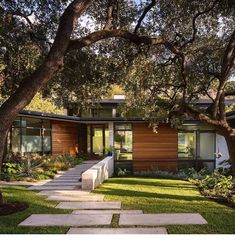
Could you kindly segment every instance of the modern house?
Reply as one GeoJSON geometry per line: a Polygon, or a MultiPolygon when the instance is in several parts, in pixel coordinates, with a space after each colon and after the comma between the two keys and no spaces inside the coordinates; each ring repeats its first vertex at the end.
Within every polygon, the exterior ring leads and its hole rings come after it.
{"type": "MultiPolygon", "coordinates": [[[[132,116],[125,118],[119,116],[118,110],[118,106],[126,100],[122,99],[107,99],[100,101],[100,107],[84,112],[79,112],[73,109],[67,109],[65,115],[50,114],[25,110],[20,112],[18,117],[14,122],[10,131],[8,144],[11,151],[22,154],[27,153],[52,154],[72,154],[83,153],[88,154],[91,158],[101,158],[106,154],[111,145],[115,150],[115,168],[130,169],[134,171],[139,171],[153,169],[172,171],[177,171],[177,169],[190,167],[199,168],[206,166],[210,169],[218,167],[220,162],[229,158],[227,147],[224,137],[217,134],[215,130],[211,127],[196,121],[186,121],[177,129],[172,127],[168,124],[160,124],[156,134],[153,130],[144,120],[139,117],[132,116]]],[[[235,127],[235,112],[228,113],[228,119],[233,127],[235,127]]],[[[208,100],[200,100],[197,104],[204,108],[209,104],[208,100]]]]}

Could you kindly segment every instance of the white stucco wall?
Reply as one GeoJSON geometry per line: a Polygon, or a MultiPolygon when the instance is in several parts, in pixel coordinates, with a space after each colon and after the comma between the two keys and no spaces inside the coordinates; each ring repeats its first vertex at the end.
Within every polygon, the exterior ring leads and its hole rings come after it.
{"type": "Polygon", "coordinates": [[[108,156],[101,161],[94,165],[82,174],[82,189],[85,190],[93,190],[103,183],[106,180],[113,175],[114,171],[114,161],[113,156],[108,156]]]}
{"type": "Polygon", "coordinates": [[[113,146],[114,140],[114,123],[113,122],[109,122],[108,124],[109,134],[109,146],[113,146]]]}
{"type": "MultiPolygon", "coordinates": [[[[223,161],[229,159],[229,155],[227,145],[224,137],[218,134],[216,134],[216,156],[217,154],[216,161],[216,168],[221,167],[222,167],[222,165],[218,165],[223,161]],[[221,157],[217,157],[220,155],[221,155],[221,157]]],[[[225,165],[224,167],[226,167],[225,165]]]]}

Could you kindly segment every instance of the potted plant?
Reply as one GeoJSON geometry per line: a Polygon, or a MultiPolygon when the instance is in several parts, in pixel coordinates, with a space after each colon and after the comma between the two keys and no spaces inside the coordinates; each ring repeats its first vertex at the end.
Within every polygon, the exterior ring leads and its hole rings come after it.
{"type": "Polygon", "coordinates": [[[112,156],[113,154],[114,149],[113,146],[110,145],[109,147],[105,149],[105,151],[107,155],[108,156],[112,156]]]}

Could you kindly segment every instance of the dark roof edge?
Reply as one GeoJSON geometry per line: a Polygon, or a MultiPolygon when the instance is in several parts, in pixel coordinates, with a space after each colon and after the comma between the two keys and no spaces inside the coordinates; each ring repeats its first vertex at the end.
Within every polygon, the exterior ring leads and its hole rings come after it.
{"type": "MultiPolygon", "coordinates": [[[[107,121],[144,121],[144,118],[134,117],[125,118],[121,117],[79,117],[62,115],[60,114],[55,114],[40,112],[28,110],[23,110],[19,112],[19,116],[23,116],[38,117],[46,119],[48,119],[60,121],[80,122],[91,122],[98,121],[96,122],[107,121]]],[[[227,112],[226,115],[228,117],[235,116],[235,110],[229,112],[227,112]]]]}
{"type": "Polygon", "coordinates": [[[19,116],[23,116],[38,117],[48,119],[61,121],[80,122],[84,122],[105,121],[145,121],[141,118],[135,117],[126,118],[120,117],[114,117],[116,118],[110,117],[80,117],[68,116],[59,114],[55,114],[39,112],[35,111],[27,110],[23,110],[19,112],[19,116]]]}

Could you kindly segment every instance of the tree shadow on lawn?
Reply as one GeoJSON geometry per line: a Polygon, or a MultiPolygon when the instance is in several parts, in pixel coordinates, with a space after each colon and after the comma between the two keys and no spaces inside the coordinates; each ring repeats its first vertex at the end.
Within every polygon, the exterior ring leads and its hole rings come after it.
{"type": "Polygon", "coordinates": [[[154,187],[171,188],[178,188],[179,190],[184,189],[194,190],[197,189],[196,186],[193,185],[185,180],[178,180],[160,179],[155,179],[149,178],[151,179],[146,180],[146,178],[137,178],[139,179],[127,178],[124,179],[120,178],[110,178],[107,182],[107,183],[116,184],[136,185],[150,186],[154,187]],[[171,183],[174,181],[180,181],[180,183],[179,184],[171,183]],[[161,181],[163,182],[160,182],[161,181]]]}
{"type": "Polygon", "coordinates": [[[143,191],[133,190],[122,189],[110,188],[104,188],[106,187],[99,189],[97,193],[99,193],[112,196],[129,197],[138,197],[149,198],[162,199],[166,199],[190,201],[205,201],[205,198],[202,196],[190,196],[178,195],[162,193],[157,193],[143,191]]]}

